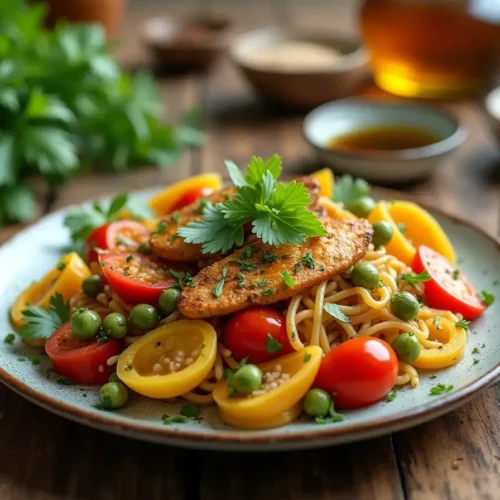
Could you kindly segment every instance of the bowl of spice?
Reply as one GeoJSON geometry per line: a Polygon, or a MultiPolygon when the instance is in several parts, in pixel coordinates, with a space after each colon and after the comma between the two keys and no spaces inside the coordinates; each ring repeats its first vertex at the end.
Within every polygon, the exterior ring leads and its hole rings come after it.
{"type": "Polygon", "coordinates": [[[357,41],[330,34],[315,33],[275,27],[251,31],[237,37],[230,46],[230,54],[233,61],[240,69],[257,92],[268,99],[287,106],[302,108],[310,108],[329,101],[350,95],[366,77],[368,65],[366,52],[361,43],[357,41]]]}
{"type": "Polygon", "coordinates": [[[313,110],[305,117],[303,125],[303,136],[316,153],[320,162],[330,166],[334,171],[345,172],[380,183],[401,183],[422,179],[434,172],[438,163],[458,148],[466,139],[468,131],[451,115],[438,109],[418,104],[402,104],[349,98],[325,104],[313,110]]]}
{"type": "Polygon", "coordinates": [[[225,34],[230,22],[224,18],[214,17],[194,17],[181,20],[175,20],[164,17],[154,17],[145,22],[143,33],[143,40],[153,53],[157,62],[163,66],[175,69],[193,70],[200,70],[208,68],[225,51],[225,34]]]}

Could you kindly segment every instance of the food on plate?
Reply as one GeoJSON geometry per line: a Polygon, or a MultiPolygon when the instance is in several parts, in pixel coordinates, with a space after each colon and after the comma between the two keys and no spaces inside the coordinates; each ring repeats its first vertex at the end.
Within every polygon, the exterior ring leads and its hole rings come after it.
{"type": "MultiPolygon", "coordinates": [[[[281,160],[276,154],[266,161],[253,157],[244,173],[233,162],[226,162],[233,186],[223,186],[217,173],[185,180],[149,201],[159,217],[152,226],[149,221],[106,219],[100,227],[81,226],[86,217],[73,214],[67,226],[85,236],[87,264],[75,253],[66,255],[52,271],[21,294],[10,313],[23,341],[44,346],[56,373],[72,384],[102,384],[96,404],[104,410],[117,410],[127,405],[134,392],[146,398],[186,401],[180,414],[166,418],[165,423],[181,423],[200,418],[199,406],[214,404],[223,423],[244,429],[265,429],[288,424],[302,416],[319,424],[335,424],[350,416],[338,412],[392,401],[399,386],[418,387],[422,370],[437,370],[455,365],[465,356],[469,321],[485,312],[495,298],[486,290],[479,295],[456,265],[455,251],[438,222],[416,204],[400,201],[373,201],[368,183],[346,176],[335,184],[330,170],[281,183],[281,160]]],[[[99,213],[116,212],[124,207],[124,196],[107,211],[99,205],[99,213]]]]}

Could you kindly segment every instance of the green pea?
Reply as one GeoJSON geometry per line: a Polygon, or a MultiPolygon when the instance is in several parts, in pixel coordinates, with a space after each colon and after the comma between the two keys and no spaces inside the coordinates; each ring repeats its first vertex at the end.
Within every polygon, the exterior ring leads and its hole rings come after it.
{"type": "Polygon", "coordinates": [[[158,319],[158,312],[155,307],[148,304],[139,304],[132,309],[130,313],[130,321],[132,326],[138,329],[146,331],[146,330],[150,330],[156,327],[158,319]]]}
{"type": "Polygon", "coordinates": [[[168,315],[174,312],[177,308],[177,302],[180,292],[174,288],[170,288],[163,291],[160,296],[159,301],[159,308],[164,314],[168,315]]]}
{"type": "Polygon", "coordinates": [[[331,396],[323,390],[319,389],[310,389],[307,393],[304,399],[304,410],[307,415],[313,417],[324,417],[328,415],[332,400],[331,396]]]}
{"type": "Polygon", "coordinates": [[[372,242],[375,248],[377,248],[386,245],[392,239],[393,233],[392,225],[386,221],[376,221],[373,225],[374,232],[372,242]]]}
{"type": "Polygon", "coordinates": [[[121,382],[116,372],[113,372],[109,377],[108,381],[111,382],[121,382]]]}
{"type": "Polygon", "coordinates": [[[390,303],[390,307],[393,314],[404,321],[408,321],[414,319],[417,315],[420,309],[420,305],[415,296],[405,290],[404,292],[396,293],[392,296],[390,303]]]}
{"type": "Polygon", "coordinates": [[[367,217],[373,210],[375,206],[375,202],[372,198],[365,196],[347,204],[345,208],[352,213],[358,217],[367,217]]]}
{"type": "Polygon", "coordinates": [[[95,297],[104,290],[104,284],[100,276],[96,274],[86,277],[82,282],[82,290],[87,296],[91,297],[95,297]]]}
{"type": "Polygon", "coordinates": [[[120,338],[124,337],[127,333],[127,322],[125,316],[117,312],[113,312],[105,317],[103,321],[103,327],[105,331],[109,335],[114,338],[120,338]]]}
{"type": "Polygon", "coordinates": [[[80,340],[84,340],[89,339],[97,335],[101,326],[101,318],[97,312],[83,308],[79,308],[71,315],[70,324],[71,331],[74,337],[80,340]]]}
{"type": "Polygon", "coordinates": [[[248,364],[238,369],[231,378],[230,383],[231,387],[236,390],[237,393],[247,395],[261,388],[263,377],[261,370],[256,365],[248,364]]]}
{"type": "Polygon", "coordinates": [[[124,384],[120,382],[108,382],[101,387],[99,395],[100,404],[101,408],[108,410],[114,410],[123,407],[126,403],[128,399],[128,391],[124,384]]]}
{"type": "Polygon", "coordinates": [[[421,346],[417,339],[413,333],[409,332],[410,333],[404,333],[399,335],[392,341],[391,345],[396,353],[399,360],[406,363],[410,363],[416,360],[419,355],[421,350],[421,346]]]}
{"type": "Polygon", "coordinates": [[[379,279],[379,274],[376,268],[371,264],[364,262],[355,265],[351,272],[350,278],[353,284],[360,287],[370,290],[374,289],[378,285],[379,279]]]}

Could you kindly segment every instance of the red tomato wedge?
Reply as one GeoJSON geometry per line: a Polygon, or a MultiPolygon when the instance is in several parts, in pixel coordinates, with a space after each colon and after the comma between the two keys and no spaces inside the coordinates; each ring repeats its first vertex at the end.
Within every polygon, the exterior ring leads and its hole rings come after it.
{"type": "Polygon", "coordinates": [[[481,314],[485,311],[486,306],[479,298],[476,291],[465,276],[453,265],[444,257],[429,247],[424,246],[420,246],[417,250],[412,266],[415,273],[420,273],[426,270],[432,279],[424,283],[425,289],[425,301],[427,306],[439,309],[447,309],[453,312],[462,314],[465,319],[469,320],[474,318],[481,314]]]}
{"type": "Polygon", "coordinates": [[[102,384],[107,382],[116,367],[107,365],[107,359],[120,353],[120,345],[118,341],[113,339],[101,343],[96,340],[78,340],[71,333],[70,323],[68,322],[59,327],[46,342],[45,350],[52,362],[55,372],[69,379],[77,384],[102,384]]]}
{"type": "Polygon", "coordinates": [[[150,233],[146,226],[138,222],[130,220],[123,220],[102,225],[94,230],[87,238],[85,245],[85,254],[88,262],[94,261],[98,261],[98,254],[95,250],[95,248],[114,251],[127,252],[135,251],[140,244],[148,241],[150,233]]]}
{"type": "Polygon", "coordinates": [[[230,318],[225,328],[224,345],[230,350],[235,359],[240,360],[249,356],[249,363],[259,363],[280,357],[293,351],[287,335],[285,315],[271,308],[263,307],[249,309],[235,314],[230,318]]]}
{"type": "Polygon", "coordinates": [[[339,408],[352,409],[370,405],[384,398],[394,386],[398,372],[398,362],[396,354],[389,344],[377,338],[369,337],[357,337],[340,344],[329,352],[323,359],[315,381],[314,385],[334,395],[335,406],[339,408]]]}
{"type": "Polygon", "coordinates": [[[99,261],[103,269],[104,275],[112,289],[126,302],[133,304],[145,303],[153,305],[157,305],[160,294],[163,290],[171,287],[178,283],[178,279],[168,271],[181,272],[186,272],[186,267],[179,264],[166,262],[151,256],[138,253],[126,254],[128,253],[104,253],[99,255],[99,261]]]}
{"type": "Polygon", "coordinates": [[[193,203],[197,200],[201,198],[210,195],[215,191],[209,187],[199,187],[193,188],[185,192],[179,200],[172,209],[172,212],[179,210],[193,203]]]}

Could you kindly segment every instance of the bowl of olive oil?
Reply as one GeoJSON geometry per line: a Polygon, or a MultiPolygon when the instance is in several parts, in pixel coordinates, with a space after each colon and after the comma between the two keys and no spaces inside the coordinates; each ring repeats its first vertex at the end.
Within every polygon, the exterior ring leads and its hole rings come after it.
{"type": "Polygon", "coordinates": [[[408,182],[429,176],[443,158],[453,153],[466,139],[467,131],[452,115],[432,107],[416,104],[400,104],[353,99],[344,99],[319,106],[306,116],[303,126],[303,135],[315,152],[321,162],[329,166],[335,171],[348,173],[381,183],[408,182]]]}

